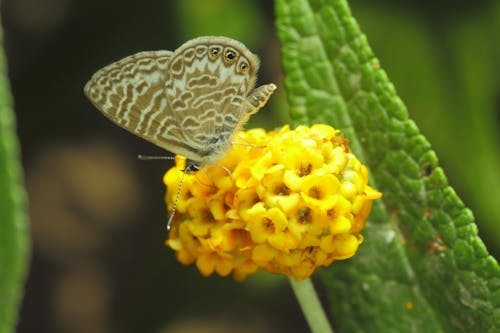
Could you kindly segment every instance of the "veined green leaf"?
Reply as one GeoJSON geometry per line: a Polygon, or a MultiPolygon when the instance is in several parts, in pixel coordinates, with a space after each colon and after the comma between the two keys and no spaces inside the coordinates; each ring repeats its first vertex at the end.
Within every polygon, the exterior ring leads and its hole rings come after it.
{"type": "Polygon", "coordinates": [[[337,332],[498,332],[500,328],[500,268],[477,235],[477,230],[471,211],[465,207],[448,183],[435,154],[412,120],[408,118],[407,110],[371,50],[344,0],[276,0],[277,30],[282,44],[282,59],[291,117],[296,124],[327,123],[343,131],[356,155],[369,167],[373,186],[384,193],[384,198],[376,203],[364,233],[365,241],[357,255],[349,260],[335,263],[320,273],[326,287],[337,332]]]}

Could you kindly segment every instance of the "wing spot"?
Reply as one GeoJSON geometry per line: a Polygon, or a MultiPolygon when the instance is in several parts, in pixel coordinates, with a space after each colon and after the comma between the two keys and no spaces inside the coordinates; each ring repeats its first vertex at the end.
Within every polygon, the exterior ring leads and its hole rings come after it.
{"type": "Polygon", "coordinates": [[[216,114],[216,110],[214,109],[210,109],[204,112],[204,113],[200,115],[200,119],[202,122],[206,121],[210,121],[215,118],[216,114]]]}
{"type": "Polygon", "coordinates": [[[182,100],[178,98],[174,100],[171,106],[175,109],[185,109],[187,108],[187,104],[182,100]]]}
{"type": "Polygon", "coordinates": [[[173,61],[170,67],[170,69],[173,73],[174,74],[178,74],[182,73],[184,67],[184,63],[182,57],[179,57],[173,61]]]}
{"type": "Polygon", "coordinates": [[[196,47],[196,57],[199,59],[203,58],[207,53],[208,49],[209,48],[205,45],[201,45],[196,47]]]}
{"type": "Polygon", "coordinates": [[[195,54],[195,50],[192,48],[190,48],[185,51],[183,55],[184,57],[184,61],[185,59],[187,63],[191,63],[193,61],[195,54]]]}
{"type": "Polygon", "coordinates": [[[188,80],[187,85],[188,88],[191,89],[198,87],[212,87],[218,85],[218,78],[207,74],[196,77],[194,77],[188,80]]]}
{"type": "Polygon", "coordinates": [[[184,128],[196,128],[200,126],[200,122],[196,121],[194,117],[186,117],[182,122],[181,127],[184,128]]]}
{"type": "Polygon", "coordinates": [[[230,125],[231,126],[236,124],[237,123],[237,119],[230,114],[226,115],[225,114],[224,120],[224,124],[230,125]]]}
{"type": "Polygon", "coordinates": [[[194,96],[192,92],[190,91],[185,91],[180,94],[179,99],[180,99],[185,102],[187,102],[194,96]]]}

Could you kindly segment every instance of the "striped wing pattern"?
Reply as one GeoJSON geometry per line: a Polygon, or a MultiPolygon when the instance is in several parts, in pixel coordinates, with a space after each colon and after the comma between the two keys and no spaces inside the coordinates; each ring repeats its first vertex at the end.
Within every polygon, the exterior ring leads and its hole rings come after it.
{"type": "Polygon", "coordinates": [[[107,117],[121,127],[167,150],[177,153],[182,153],[187,149],[179,130],[172,130],[168,138],[161,136],[164,124],[172,125],[173,118],[167,107],[167,100],[164,91],[164,86],[169,63],[174,52],[166,51],[149,51],[135,54],[107,66],[95,73],[84,89],[85,94],[94,105],[107,117]]]}
{"type": "Polygon", "coordinates": [[[196,150],[201,161],[212,162],[223,155],[231,144],[231,136],[236,130],[244,111],[243,104],[248,93],[253,88],[254,74],[258,66],[258,59],[239,43],[228,43],[226,39],[218,39],[214,38],[209,40],[195,40],[178,49],[173,55],[166,81],[166,92],[168,106],[172,113],[175,123],[179,124],[186,141],[190,146],[196,150]],[[254,70],[242,72],[238,70],[238,65],[243,62],[251,66],[254,70]],[[229,51],[233,51],[235,55],[234,61],[228,61],[225,57],[229,51]],[[212,48],[216,48],[221,51],[218,56],[208,56],[212,48]]]}
{"type": "Polygon", "coordinates": [[[123,128],[151,142],[164,149],[184,156],[202,166],[210,164],[224,155],[231,144],[231,136],[246,120],[253,113],[265,103],[276,87],[272,84],[253,89],[259,64],[258,58],[239,42],[230,38],[209,36],[196,38],[187,42],[173,52],[167,51],[140,52],[105,67],[96,73],[86,85],[84,91],[93,104],[107,117],[123,128]]]}

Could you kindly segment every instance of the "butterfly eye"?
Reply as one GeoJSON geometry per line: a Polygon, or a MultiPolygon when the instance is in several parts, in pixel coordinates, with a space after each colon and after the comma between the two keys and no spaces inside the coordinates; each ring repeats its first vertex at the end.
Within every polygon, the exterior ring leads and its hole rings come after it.
{"type": "Polygon", "coordinates": [[[213,59],[217,58],[220,52],[220,48],[218,47],[212,47],[211,49],[210,47],[209,54],[210,58],[213,59]]]}
{"type": "Polygon", "coordinates": [[[225,49],[224,52],[224,61],[229,64],[235,63],[234,62],[238,56],[238,55],[234,50],[230,49],[225,49]]]}

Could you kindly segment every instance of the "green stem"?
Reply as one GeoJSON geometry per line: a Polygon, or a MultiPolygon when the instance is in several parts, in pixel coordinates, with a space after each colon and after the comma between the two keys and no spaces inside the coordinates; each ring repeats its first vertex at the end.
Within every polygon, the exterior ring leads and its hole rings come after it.
{"type": "Polygon", "coordinates": [[[310,279],[308,279],[298,282],[292,277],[288,277],[293,290],[300,305],[303,313],[310,328],[312,333],[333,333],[333,329],[331,327],[325,312],[318,298],[318,296],[310,279]]]}

